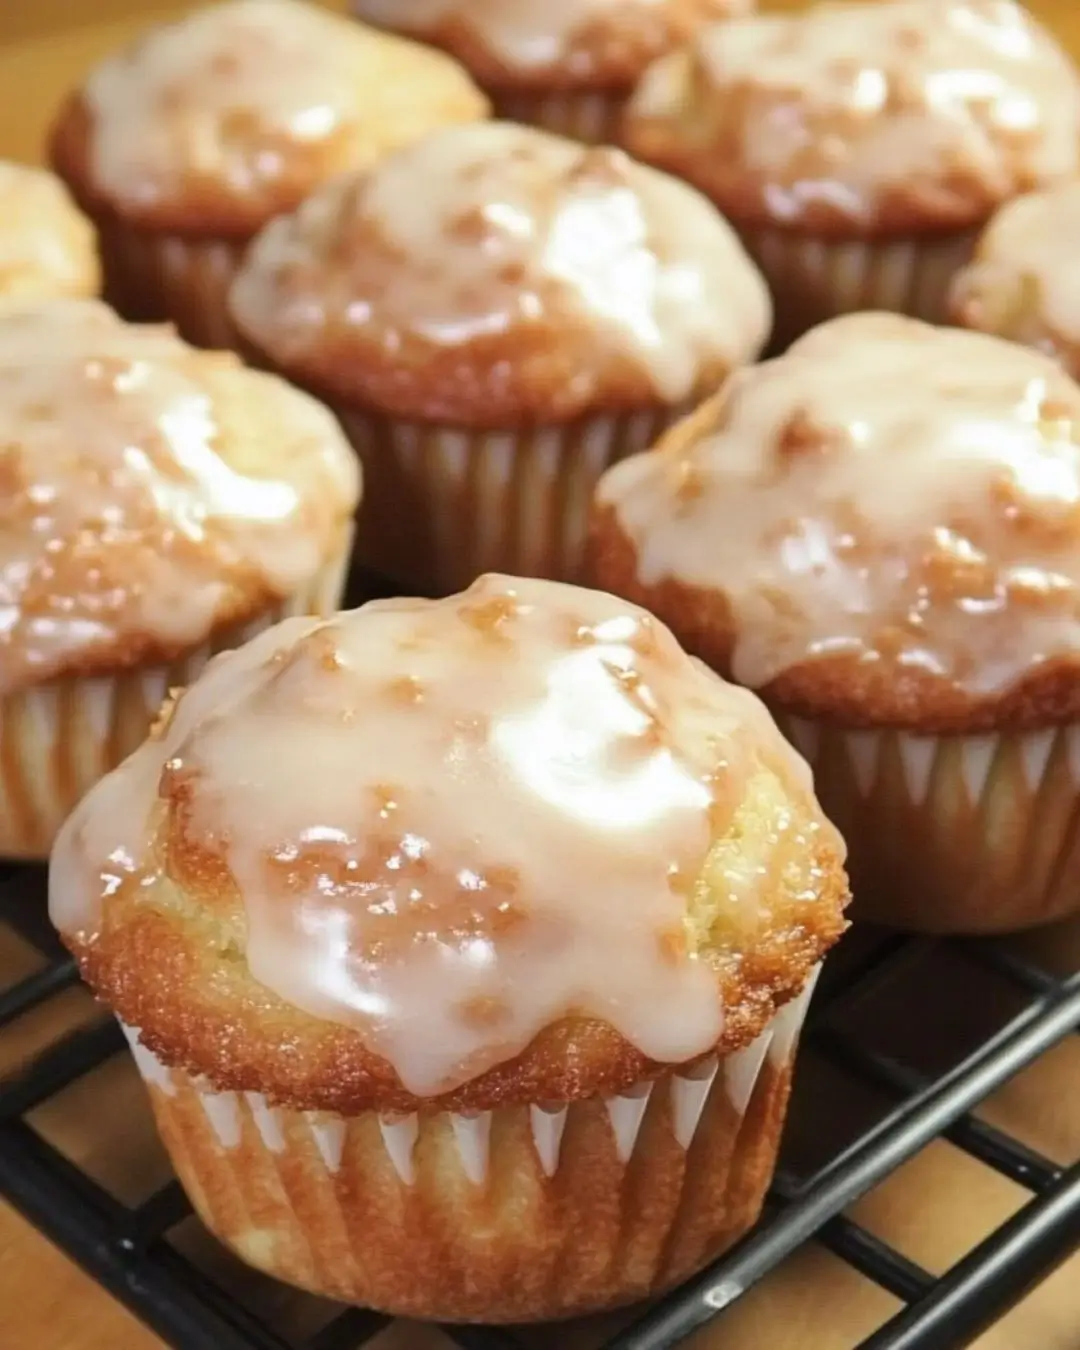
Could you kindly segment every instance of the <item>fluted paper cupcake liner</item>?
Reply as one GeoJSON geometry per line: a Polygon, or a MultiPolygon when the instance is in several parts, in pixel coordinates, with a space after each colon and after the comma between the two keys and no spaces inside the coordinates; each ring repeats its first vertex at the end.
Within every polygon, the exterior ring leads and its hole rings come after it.
{"type": "Polygon", "coordinates": [[[399,584],[431,594],[448,594],[467,587],[480,574],[491,571],[558,580],[576,580],[581,568],[590,501],[600,476],[613,462],[649,447],[687,408],[660,408],[623,415],[597,416],[559,425],[504,431],[478,431],[403,421],[339,407],[335,410],[363,463],[365,490],[357,542],[358,560],[399,584]]]}
{"type": "Polygon", "coordinates": [[[493,103],[495,116],[502,120],[528,124],[590,144],[617,144],[622,117],[628,98],[626,90],[488,91],[493,103]]]}
{"type": "Polygon", "coordinates": [[[232,349],[236,338],[227,307],[227,293],[244,254],[246,242],[209,238],[202,239],[137,229],[115,219],[97,220],[106,300],[126,319],[138,322],[172,322],[187,341],[204,348],[232,349]]]}
{"type": "Polygon", "coordinates": [[[740,231],[743,243],[765,276],[777,302],[772,346],[779,351],[816,325],[843,314],[868,310],[896,312],[937,324],[947,323],[949,290],[954,276],[971,258],[977,234],[972,231],[931,234],[914,238],[871,240],[831,240],[802,235],[795,231],[763,228],[740,231]]]}
{"type": "Polygon", "coordinates": [[[818,798],[847,841],[856,916],[918,930],[971,933],[1015,930],[1046,923],[1080,909],[1080,725],[972,736],[920,736],[897,730],[845,730],[779,714],[777,721],[812,765],[818,798]]]}
{"type": "Polygon", "coordinates": [[[175,662],[135,668],[100,677],[65,676],[0,696],[0,859],[44,859],[63,820],[88,789],[142,743],[169,690],[189,684],[215,652],[238,646],[277,620],[295,614],[331,612],[340,602],[348,560],[347,554],[328,564],[308,588],[243,624],[222,631],[175,662]]]}
{"type": "Polygon", "coordinates": [[[161,1134],[188,1194],[207,1226],[248,1262],[279,1278],[322,1294],[398,1314],[448,1320],[523,1321],[571,1315],[642,1298],[684,1278],[740,1236],[756,1220],[775,1162],[797,1041],[814,980],[750,1046],[719,1061],[713,1058],[688,1073],[667,1073],[618,1096],[564,1104],[541,1102],[473,1114],[438,1112],[389,1117],[372,1112],[351,1118],[274,1108],[260,1093],[211,1092],[184,1072],[165,1068],[126,1027],[140,1071],[147,1082],[161,1134]]]}

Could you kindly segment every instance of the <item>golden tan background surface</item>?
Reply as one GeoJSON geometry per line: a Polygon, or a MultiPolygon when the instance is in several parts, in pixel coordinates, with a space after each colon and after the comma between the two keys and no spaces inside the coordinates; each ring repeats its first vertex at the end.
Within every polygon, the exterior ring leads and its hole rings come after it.
{"type": "MultiPolygon", "coordinates": [[[[51,111],[85,66],[152,19],[191,7],[172,0],[0,0],[0,156],[35,160],[51,111]]],[[[0,1202],[0,1350],[150,1350],[161,1343],[0,1202]]],[[[896,1302],[828,1253],[808,1246],[693,1342],[691,1350],[847,1350],[897,1308],[896,1302]]],[[[937,1142],[852,1210],[852,1216],[936,1273],[945,1269],[1024,1202],[1026,1195],[944,1142],[937,1142]]],[[[140,1084],[125,1060],[118,1058],[38,1112],[33,1121],[59,1148],[122,1195],[134,1197],[168,1174],[149,1124],[140,1084]]],[[[998,1093],[980,1113],[1064,1164],[1080,1156],[1080,1039],[1075,1037],[998,1093]]],[[[1080,1350],[1080,1258],[1076,1259],[979,1342],[979,1350],[1080,1350]]],[[[94,1015],[88,996],[74,990],[4,1033],[0,1041],[0,1073],[15,1066],[62,1028],[94,1015]]],[[[1080,56],[1080,0],[1033,0],[1029,7],[1049,21],[1080,56]]],[[[400,1326],[374,1341],[372,1350],[447,1350],[449,1344],[437,1331],[400,1326]]],[[[0,987],[33,970],[38,959],[0,924],[0,987]]],[[[893,1014],[906,1027],[919,1012],[921,1044],[935,1045],[939,1027],[920,989],[909,989],[893,1014]]],[[[1074,969],[1080,960],[1080,924],[1027,942],[1074,969]]],[[[831,1117],[851,1113],[853,1088],[837,1079],[834,1098],[814,1101],[808,1114],[825,1129],[831,1117]]],[[[255,1288],[260,1300],[287,1318],[292,1296],[225,1264],[228,1279],[255,1288]]],[[[597,1343],[598,1329],[589,1327],[536,1336],[535,1345],[584,1350],[597,1343]]],[[[964,1004],[969,1010],[991,996],[974,987],[964,1004]]],[[[795,8],[801,0],[773,0],[770,8],[795,8]]]]}

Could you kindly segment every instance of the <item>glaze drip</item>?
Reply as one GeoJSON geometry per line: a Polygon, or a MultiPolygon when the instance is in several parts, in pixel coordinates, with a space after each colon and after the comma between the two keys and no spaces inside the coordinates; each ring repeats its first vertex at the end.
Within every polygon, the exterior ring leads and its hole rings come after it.
{"type": "Polygon", "coordinates": [[[105,900],[119,888],[149,904],[165,881],[154,865],[164,828],[192,874],[227,876],[240,897],[245,958],[253,976],[296,1008],[358,1028],[368,1048],[392,1064],[405,1088],[420,1097],[443,1093],[520,1054],[543,1029],[574,1014],[606,1021],[646,1055],[668,1064],[686,1061],[716,1045],[724,1019],[715,972],[694,941],[687,915],[710,859],[717,888],[756,902],[777,884],[787,842],[813,857],[812,833],[829,829],[811,802],[808,773],[752,694],[726,684],[684,654],[666,629],[644,612],[611,597],[547,583],[488,576],[449,601],[381,601],[328,621],[290,620],[213,663],[176,705],[167,727],[89,795],[66,826],[52,858],[51,913],[60,930],[91,938],[103,922],[105,900]],[[726,873],[711,852],[742,817],[751,789],[766,781],[811,811],[780,809],[761,857],[747,843],[726,873]]]}

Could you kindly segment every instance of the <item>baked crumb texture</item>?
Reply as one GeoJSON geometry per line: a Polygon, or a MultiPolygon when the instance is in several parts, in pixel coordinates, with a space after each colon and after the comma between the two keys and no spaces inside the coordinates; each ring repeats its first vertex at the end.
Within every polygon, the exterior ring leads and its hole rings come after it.
{"type": "Polygon", "coordinates": [[[756,1218],[773,1165],[798,1031],[820,959],[844,929],[844,845],[815,802],[808,772],[756,698],[694,663],[651,616],[608,595],[491,575],[447,601],[384,600],[327,621],[289,620],[214,662],[159,722],[152,739],[83,801],[53,851],[50,911],[92,986],[125,1022],[180,1174],[210,1225],[252,1263],[318,1291],[417,1316],[517,1320],[557,1316],[627,1301],[680,1279],[741,1233],[756,1218]]]}
{"type": "Polygon", "coordinates": [[[921,927],[1006,928],[1041,921],[1076,906],[1067,881],[1076,860],[1080,618],[1080,444],[1080,390],[1051,359],[1008,342],[886,315],[856,315],[827,324],[799,341],[786,356],[744,372],[650,452],[609,470],[597,492],[588,571],[596,583],[649,607],[710,665],[759,691],[812,760],[821,799],[852,845],[852,872],[859,904],[921,927]]]}

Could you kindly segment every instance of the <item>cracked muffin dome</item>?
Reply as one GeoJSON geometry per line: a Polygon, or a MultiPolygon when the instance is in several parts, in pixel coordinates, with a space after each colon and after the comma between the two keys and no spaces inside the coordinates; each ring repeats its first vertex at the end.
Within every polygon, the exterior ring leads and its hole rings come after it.
{"type": "Polygon", "coordinates": [[[325,621],[289,620],[215,662],[166,711],[149,742],[83,801],[53,851],[50,911],[91,985],[159,1058],[223,1089],[249,1089],[292,1108],[338,1112],[486,1109],[515,1102],[569,1101],[624,1089],[666,1067],[745,1046],[804,982],[843,927],[843,845],[816,805],[807,771],[753,695],[728,685],[685,655],[661,623],[614,597],[549,583],[487,577],[448,601],[383,600],[325,621]]]}
{"type": "Polygon", "coordinates": [[[88,219],[79,211],[60,180],[42,169],[0,160],[0,302],[55,297],[88,297],[97,293],[100,278],[94,231],[88,219]]]}
{"type": "Polygon", "coordinates": [[[269,219],[294,207],[320,185],[343,172],[366,170],[384,155],[447,124],[483,118],[489,112],[488,102],[453,59],[436,50],[369,28],[299,0],[231,0],[158,25],[96,66],[63,106],[53,127],[50,149],[54,165],[99,227],[108,299],[130,318],[174,321],[189,340],[208,346],[232,346],[225,302],[228,285],[248,242],[269,219]]]}
{"type": "Polygon", "coordinates": [[[1004,723],[1020,727],[1074,719],[1080,705],[1080,389],[1049,359],[1011,343],[889,315],[866,314],[837,319],[802,338],[785,356],[741,373],[653,452],[627,461],[607,474],[597,495],[593,571],[600,583],[652,607],[708,662],[783,706],[853,725],[889,724],[927,731],[975,731],[1004,723]]]}
{"type": "Polygon", "coordinates": [[[950,296],[950,315],[959,325],[1034,347],[1056,358],[1073,378],[1080,378],[1080,267],[1075,242],[1080,232],[1080,183],[1071,182],[1040,192],[1025,195],[1002,207],[978,239],[972,261],[956,276],[950,296]]]}
{"type": "Polygon", "coordinates": [[[767,289],[725,221],[696,191],[609,148],[588,148],[546,133],[503,122],[449,128],[386,159],[370,174],[339,179],[308,199],[297,213],[272,222],[257,239],[231,291],[231,312],[245,340],[300,382],[344,400],[361,400],[388,412],[478,426],[571,418],[600,409],[645,407],[679,401],[756,354],[767,337],[771,312],[767,289]]]}

